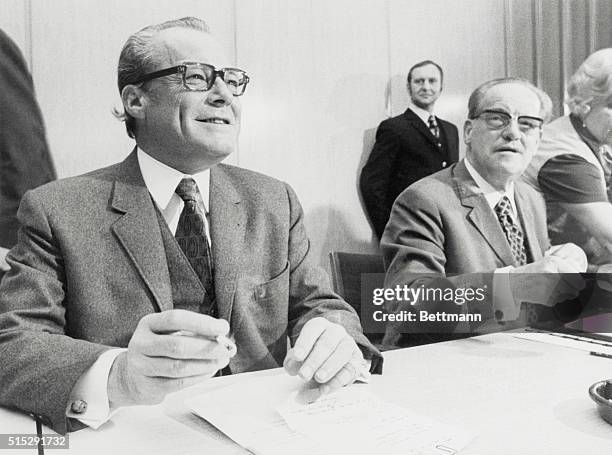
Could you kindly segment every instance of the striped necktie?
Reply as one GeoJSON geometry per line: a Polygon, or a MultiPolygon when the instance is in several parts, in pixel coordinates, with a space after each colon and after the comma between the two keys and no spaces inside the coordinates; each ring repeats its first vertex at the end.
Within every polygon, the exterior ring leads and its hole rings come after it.
{"type": "Polygon", "coordinates": [[[430,115],[428,119],[428,126],[430,131],[434,137],[439,138],[440,133],[439,128],[434,115],[430,115]]]}

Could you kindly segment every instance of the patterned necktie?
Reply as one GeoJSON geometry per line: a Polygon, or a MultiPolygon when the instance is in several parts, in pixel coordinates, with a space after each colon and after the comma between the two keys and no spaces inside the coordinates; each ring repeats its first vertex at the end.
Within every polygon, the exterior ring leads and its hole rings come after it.
{"type": "Polygon", "coordinates": [[[505,234],[515,260],[519,266],[526,265],[527,263],[527,257],[524,242],[524,236],[520,226],[514,222],[512,212],[511,204],[508,197],[504,196],[495,207],[495,211],[501,226],[505,234]]]}
{"type": "Polygon", "coordinates": [[[204,215],[197,205],[197,196],[199,192],[195,181],[190,178],[183,178],[174,192],[184,201],[184,207],[179,219],[175,237],[181,249],[199,278],[206,292],[206,296],[200,307],[200,311],[205,314],[216,315],[215,295],[213,277],[213,267],[211,250],[206,235],[204,215]]]}
{"type": "Polygon", "coordinates": [[[439,138],[439,134],[440,134],[438,126],[434,115],[430,115],[428,119],[428,126],[430,131],[434,137],[439,138]]]}

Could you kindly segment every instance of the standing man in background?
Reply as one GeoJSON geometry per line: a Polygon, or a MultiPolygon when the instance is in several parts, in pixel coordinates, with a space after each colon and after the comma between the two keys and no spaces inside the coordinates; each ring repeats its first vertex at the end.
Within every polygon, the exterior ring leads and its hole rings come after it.
{"type": "Polygon", "coordinates": [[[443,70],[438,64],[430,60],[425,60],[414,65],[409,71],[407,78],[407,86],[411,99],[409,107],[403,114],[383,121],[378,128],[374,148],[361,174],[360,187],[366,210],[378,239],[380,239],[390,215],[393,202],[402,191],[416,181],[442,169],[458,160],[458,131],[455,125],[437,117],[434,112],[434,106],[441,93],[443,85],[443,70]]]}
{"type": "Polygon", "coordinates": [[[55,173],[47,145],[42,115],[35,98],[33,82],[25,61],[19,49],[10,37],[0,29],[0,125],[0,199],[0,279],[8,267],[5,257],[7,252],[17,241],[18,222],[16,214],[22,197],[26,191],[55,179],[55,173]]]}

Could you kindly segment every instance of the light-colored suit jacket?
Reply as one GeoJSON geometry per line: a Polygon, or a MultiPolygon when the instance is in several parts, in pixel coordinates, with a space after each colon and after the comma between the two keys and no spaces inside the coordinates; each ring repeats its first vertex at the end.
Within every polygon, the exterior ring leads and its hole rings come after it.
{"type": "MultiPolygon", "coordinates": [[[[171,285],[164,246],[155,207],[144,183],[134,151],[124,162],[85,175],[51,183],[26,194],[18,211],[22,225],[17,246],[9,254],[11,269],[0,287],[0,404],[35,414],[58,432],[72,429],[65,415],[69,394],[77,380],[102,352],[114,346],[126,347],[141,317],[148,314],[173,308],[171,285]]],[[[286,353],[288,336],[293,342],[308,319],[321,316],[343,325],[370,358],[379,354],[363,335],[357,314],[331,290],[325,272],[314,264],[303,222],[303,212],[295,194],[288,185],[257,173],[228,165],[218,165],[211,169],[210,204],[210,230],[215,273],[214,278],[219,316],[230,322],[238,349],[229,366],[234,373],[281,366],[286,353]]]]}
{"type": "MultiPolygon", "coordinates": [[[[406,189],[395,201],[390,219],[381,241],[381,246],[387,271],[385,287],[407,284],[418,285],[428,283],[428,275],[446,276],[453,286],[468,288],[485,287],[491,289],[494,269],[517,265],[511,251],[505,235],[494,212],[490,207],[476,183],[470,175],[463,160],[449,168],[420,180],[406,189]]],[[[545,203],[540,194],[524,182],[518,181],[515,185],[515,202],[525,237],[527,253],[531,261],[541,259],[549,244],[547,232],[545,203]]],[[[482,315],[485,320],[492,316],[491,306],[483,307],[482,315]]]]}

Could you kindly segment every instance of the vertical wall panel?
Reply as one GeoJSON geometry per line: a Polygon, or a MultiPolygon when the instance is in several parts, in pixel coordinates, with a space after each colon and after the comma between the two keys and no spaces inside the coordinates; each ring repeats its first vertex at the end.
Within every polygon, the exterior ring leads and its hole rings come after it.
{"type": "Polygon", "coordinates": [[[385,93],[388,76],[386,10],[384,1],[359,0],[291,2],[282,0],[237,1],[237,36],[239,63],[248,69],[254,80],[243,100],[243,130],[240,155],[241,166],[267,173],[290,183],[296,191],[304,207],[307,227],[316,254],[322,264],[327,264],[327,253],[332,249],[355,251],[374,249],[371,243],[371,232],[360,203],[357,190],[357,177],[364,155],[370,151],[374,130],[385,114],[385,93]]]}
{"type": "Polygon", "coordinates": [[[129,153],[134,143],[126,135],[123,123],[117,121],[111,114],[112,107],[121,103],[116,85],[116,67],[121,47],[129,35],[146,25],[187,15],[196,15],[207,19],[230,53],[234,50],[233,3],[229,2],[186,0],[170,2],[138,0],[125,1],[115,0],[56,0],[52,1],[32,0],[32,24],[33,74],[46,124],[51,151],[60,177],[77,174],[121,160],[129,153]]]}

